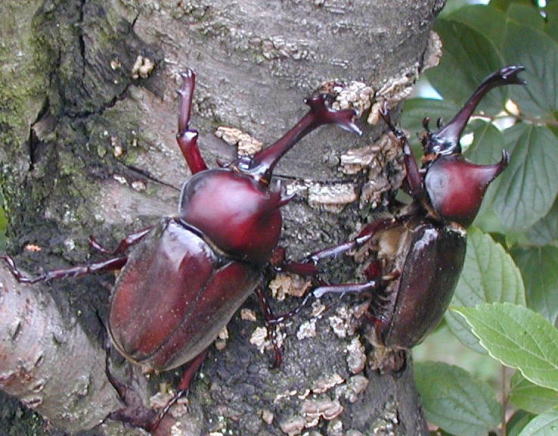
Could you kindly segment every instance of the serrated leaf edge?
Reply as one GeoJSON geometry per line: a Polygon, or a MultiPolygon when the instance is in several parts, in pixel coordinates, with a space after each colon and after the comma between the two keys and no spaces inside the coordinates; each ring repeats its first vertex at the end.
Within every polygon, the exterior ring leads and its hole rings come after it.
{"type": "MultiPolygon", "coordinates": [[[[524,378],[539,386],[545,387],[554,390],[558,390],[558,386],[553,386],[536,379],[528,374],[526,374],[524,369],[519,367],[517,364],[513,364],[505,359],[495,356],[478,333],[473,325],[469,321],[462,310],[469,311],[469,310],[478,308],[478,306],[472,307],[461,307],[455,306],[449,309],[461,315],[469,325],[473,333],[478,339],[480,344],[488,353],[494,359],[509,367],[517,369],[520,371],[524,378]]],[[[547,362],[550,366],[554,366],[554,369],[543,370],[545,371],[558,371],[558,365],[549,360],[542,359],[538,356],[532,353],[529,353],[537,359],[543,362],[547,362]]],[[[484,304],[481,306],[494,306],[496,305],[507,306],[505,305],[514,306],[510,303],[505,302],[501,303],[484,304]]],[[[482,321],[481,322],[483,325],[501,335],[498,331],[494,329],[488,324],[482,321]]],[[[538,316],[546,322],[548,322],[543,316],[533,311],[531,311],[534,315],[538,316]]],[[[537,341],[533,341],[537,346],[540,350],[540,347],[537,341]]],[[[532,339],[536,337],[527,332],[532,339]]],[[[538,367],[529,366],[527,369],[536,368],[538,367]]],[[[524,350],[523,351],[528,352],[528,350],[524,350]]]]}

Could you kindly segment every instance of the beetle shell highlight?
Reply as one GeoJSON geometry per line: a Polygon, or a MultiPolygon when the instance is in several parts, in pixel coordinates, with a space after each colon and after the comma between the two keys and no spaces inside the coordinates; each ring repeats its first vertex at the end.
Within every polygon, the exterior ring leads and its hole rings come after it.
{"type": "Polygon", "coordinates": [[[110,334],[116,347],[126,358],[161,371],[171,369],[188,362],[207,348],[259,282],[260,274],[253,266],[215,253],[211,246],[191,228],[175,218],[163,218],[158,225],[138,246],[131,254],[116,283],[112,298],[109,318],[110,334]]]}
{"type": "MultiPolygon", "coordinates": [[[[382,315],[376,326],[377,339],[382,345],[395,349],[408,349],[420,342],[435,328],[442,318],[452,297],[463,266],[466,248],[466,235],[462,227],[442,225],[434,222],[422,221],[416,218],[407,221],[402,225],[388,231],[389,237],[399,233],[399,237],[393,269],[400,271],[400,276],[389,283],[385,292],[389,299],[382,311],[382,315]]],[[[381,233],[377,236],[381,239],[387,233],[381,233]]]]}

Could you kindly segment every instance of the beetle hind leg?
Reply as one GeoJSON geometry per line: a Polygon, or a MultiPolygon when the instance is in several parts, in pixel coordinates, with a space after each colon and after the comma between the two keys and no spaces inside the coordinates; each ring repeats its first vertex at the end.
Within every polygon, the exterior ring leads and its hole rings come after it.
{"type": "Polygon", "coordinates": [[[108,380],[116,391],[120,399],[125,406],[109,414],[105,419],[110,419],[122,422],[137,428],[141,428],[147,431],[151,431],[153,424],[157,417],[156,411],[150,408],[145,407],[139,394],[130,386],[116,378],[112,373],[110,369],[110,346],[108,341],[106,341],[105,348],[105,373],[108,380]]]}
{"type": "Polygon", "coordinates": [[[107,351],[106,367],[105,371],[108,379],[117,392],[120,398],[125,405],[124,407],[109,414],[107,418],[119,421],[137,428],[141,428],[155,435],[164,434],[169,434],[169,430],[176,422],[175,418],[168,414],[169,410],[187,393],[194,377],[201,366],[207,355],[208,350],[206,349],[187,364],[176,392],[168,402],[159,411],[145,406],[141,397],[133,388],[122,382],[116,379],[110,371],[109,366],[108,352],[107,351]]]}
{"type": "Polygon", "coordinates": [[[194,378],[205,359],[209,349],[205,349],[191,361],[187,363],[178,386],[177,391],[173,396],[157,414],[151,422],[149,430],[153,432],[158,428],[165,418],[170,410],[182,397],[186,395],[194,378]]]}

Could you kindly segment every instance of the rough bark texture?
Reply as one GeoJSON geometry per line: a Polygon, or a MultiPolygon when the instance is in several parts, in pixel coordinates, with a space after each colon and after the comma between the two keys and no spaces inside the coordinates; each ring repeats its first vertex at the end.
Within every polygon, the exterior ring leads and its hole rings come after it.
{"type": "MultiPolygon", "coordinates": [[[[372,90],[360,94],[359,99],[399,101],[419,72],[427,65],[431,23],[442,6],[443,0],[272,0],[195,0],[191,1],[79,0],[3,0],[0,5],[0,133],[1,185],[10,222],[8,250],[25,270],[34,271],[83,263],[92,259],[86,236],[96,234],[106,245],[175,211],[180,187],[188,174],[175,142],[177,73],[190,66],[198,75],[193,124],[201,133],[201,150],[209,163],[232,156],[236,150],[213,135],[219,126],[235,127],[266,143],[274,141],[305,112],[302,98],[326,83],[364,82],[372,90]],[[139,55],[143,58],[143,68],[137,68],[139,55]]],[[[233,317],[224,350],[212,350],[189,396],[190,407],[180,423],[183,435],[208,433],[276,435],[314,430],[323,434],[420,434],[426,431],[412,377],[412,365],[397,375],[382,375],[368,368],[358,370],[363,347],[370,349],[354,317],[355,301],[328,297],[326,312],[313,318],[310,307],[284,326],[284,364],[278,369],[269,369],[270,353],[263,354],[248,341],[261,322],[233,317]]],[[[95,428],[107,413],[119,407],[117,397],[104,375],[104,325],[112,276],[71,279],[34,287],[17,285],[3,268],[0,272],[0,387],[40,413],[49,422],[48,426],[3,394],[0,398],[0,429],[11,434],[72,433],[93,429],[92,434],[132,434],[132,430],[111,423],[95,428]]],[[[370,209],[382,206],[382,193],[402,178],[397,165],[386,165],[380,154],[361,171],[339,171],[340,157],[352,149],[372,145],[382,133],[379,127],[366,126],[361,138],[328,126],[307,138],[284,158],[276,172],[298,197],[285,208],[284,244],[293,258],[349,238],[364,221],[371,219],[370,209]]],[[[168,374],[151,378],[148,387],[141,374],[116,358],[117,374],[130,376],[143,397],[154,393],[168,374]]],[[[359,280],[350,261],[331,263],[333,281],[359,280]]],[[[284,303],[274,302],[279,312],[294,306],[297,300],[289,297],[284,303]]],[[[258,314],[255,298],[244,305],[258,314]]]]}

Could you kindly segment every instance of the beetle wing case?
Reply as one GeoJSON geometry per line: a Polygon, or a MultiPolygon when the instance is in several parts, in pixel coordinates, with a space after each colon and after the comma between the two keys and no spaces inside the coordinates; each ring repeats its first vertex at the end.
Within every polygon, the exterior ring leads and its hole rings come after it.
{"type": "Polygon", "coordinates": [[[444,225],[412,219],[403,224],[406,229],[402,232],[400,250],[396,262],[395,269],[400,271],[400,277],[388,285],[387,292],[389,303],[377,333],[380,341],[385,346],[396,349],[408,349],[422,341],[427,334],[437,326],[448,306],[454,293],[464,261],[466,248],[466,234],[461,226],[444,225]]]}
{"type": "Polygon", "coordinates": [[[164,218],[132,254],[119,276],[112,296],[109,323],[112,340],[118,350],[129,359],[161,371],[171,369],[190,361],[210,344],[259,282],[260,273],[249,265],[216,254],[202,238],[174,218],[164,218]]]}

